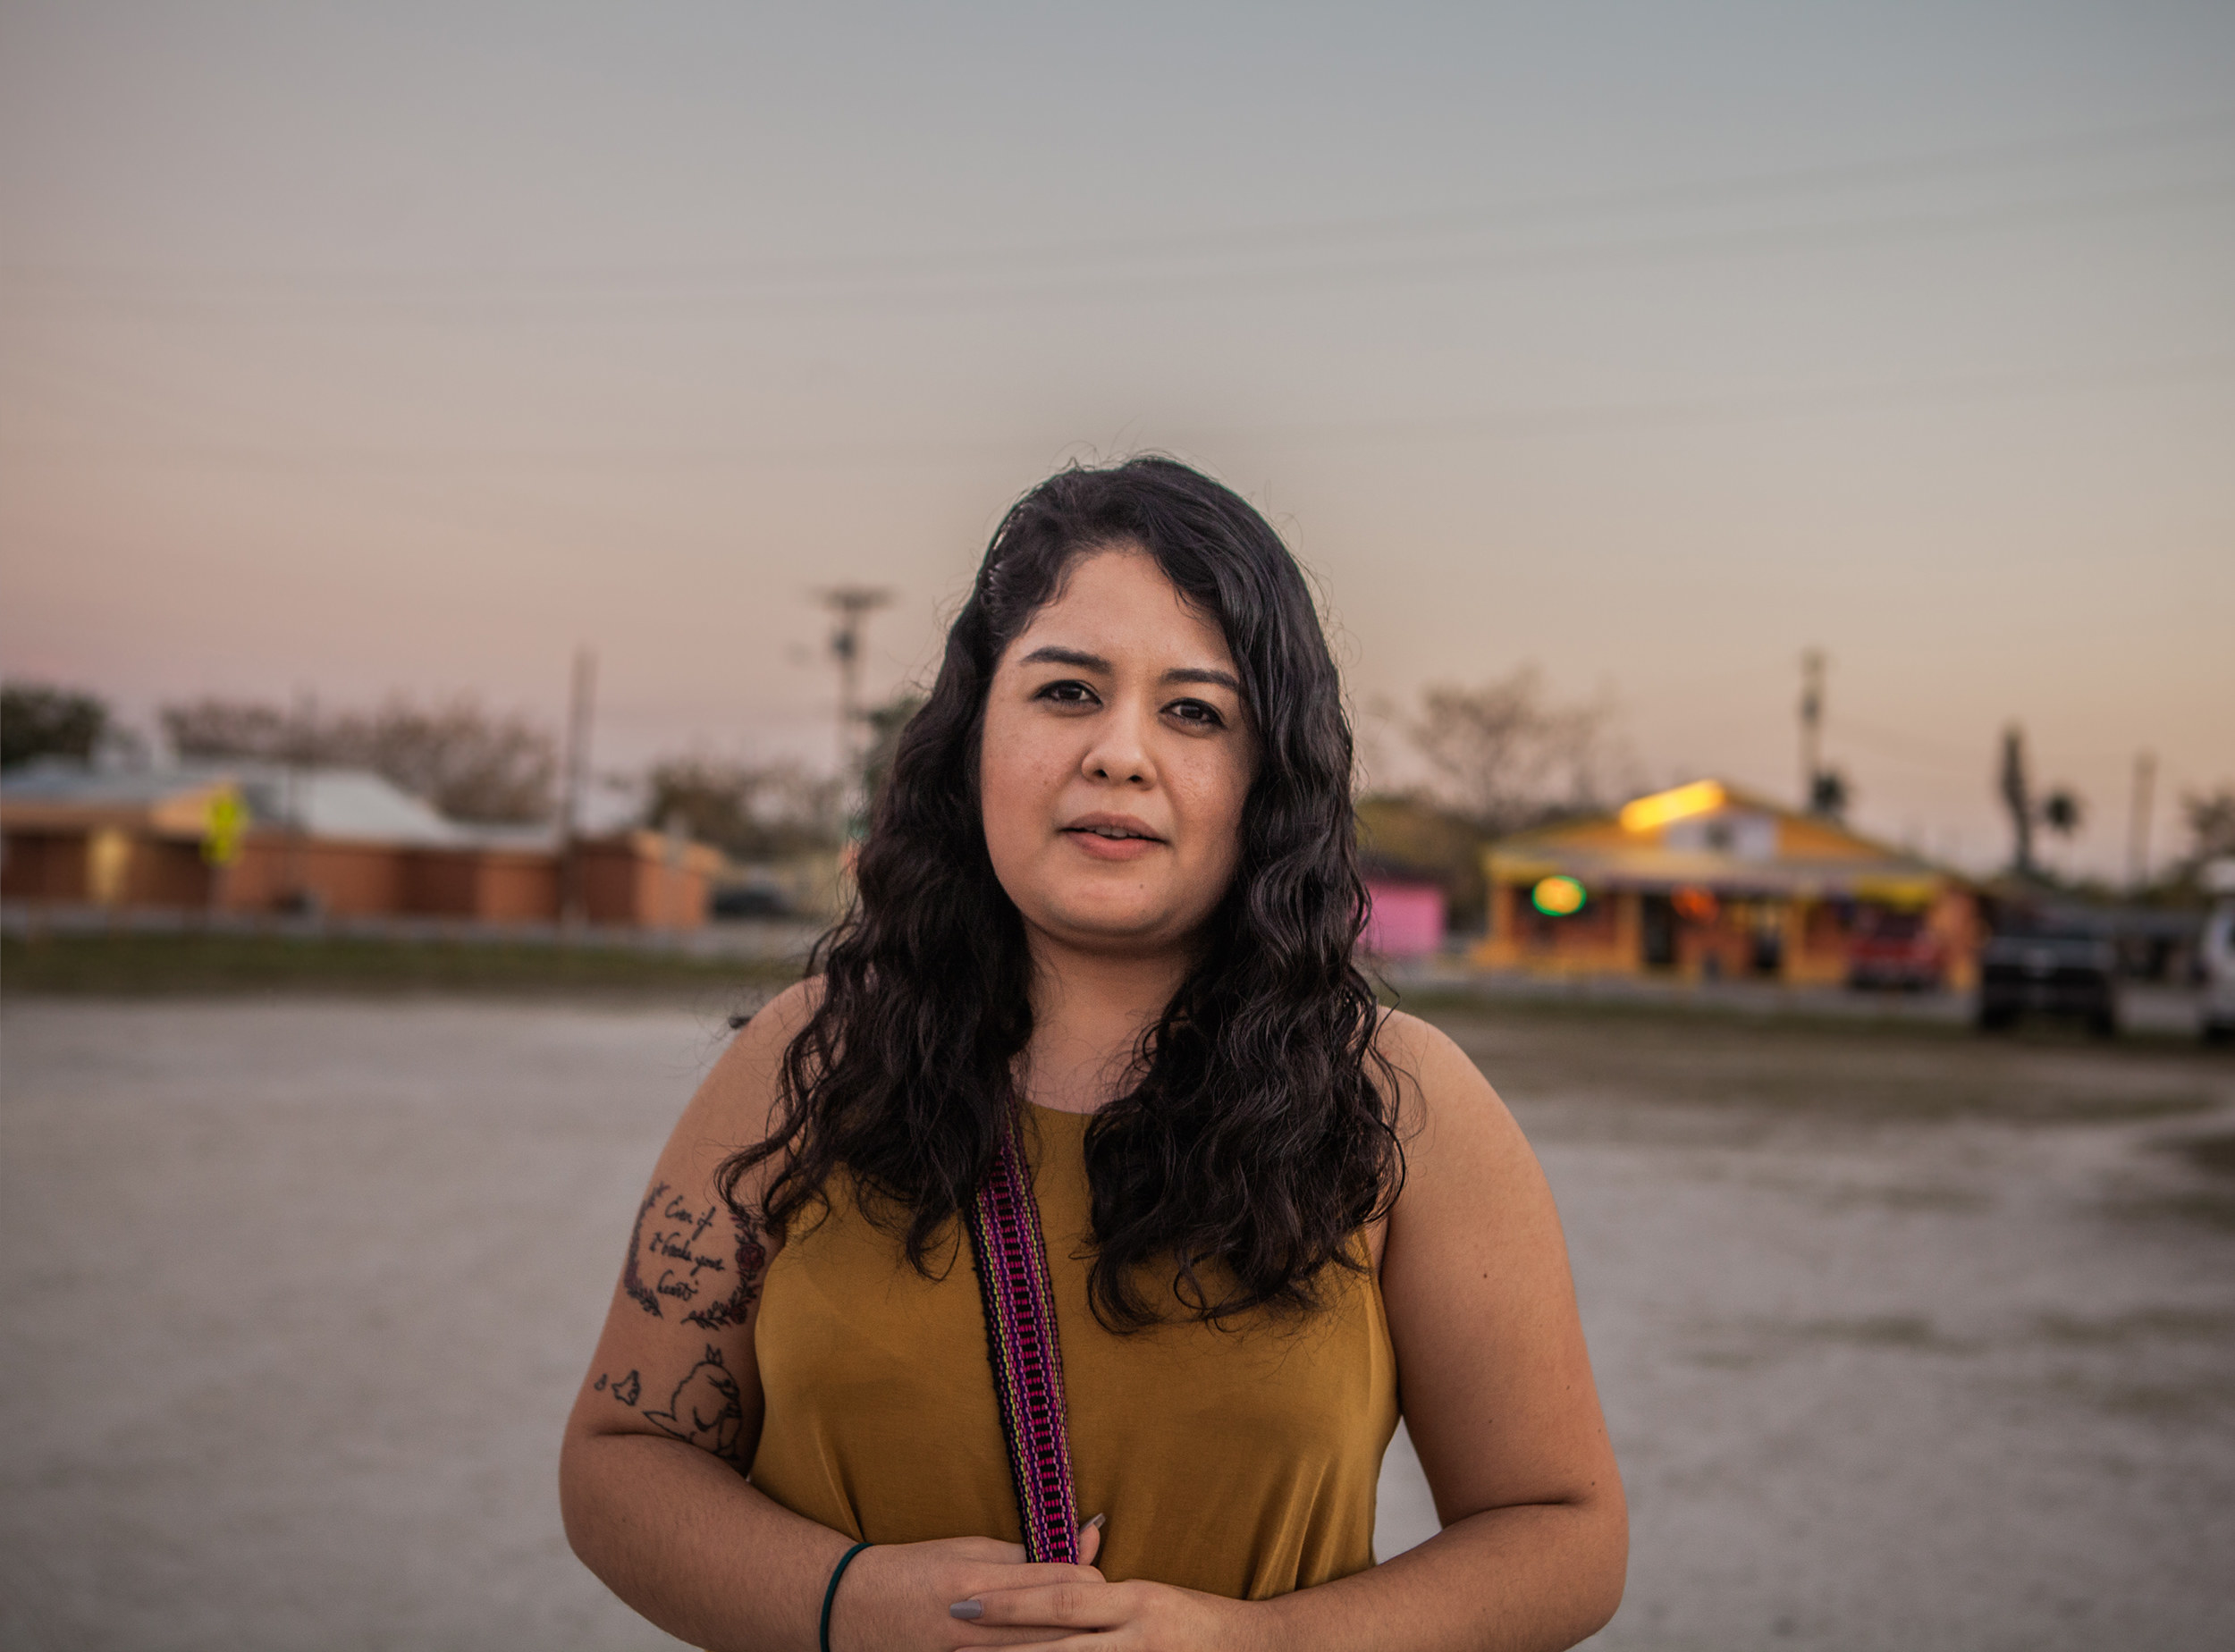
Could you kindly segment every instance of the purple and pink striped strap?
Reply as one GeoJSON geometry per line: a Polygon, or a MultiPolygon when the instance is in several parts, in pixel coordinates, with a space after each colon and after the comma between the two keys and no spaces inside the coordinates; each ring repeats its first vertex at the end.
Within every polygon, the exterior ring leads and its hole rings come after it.
{"type": "Polygon", "coordinates": [[[968,1219],[988,1335],[990,1358],[1029,1561],[1077,1563],[1079,1553],[1075,1499],[1067,1426],[1062,1369],[1051,1285],[1036,1203],[1014,1125],[969,1211],[968,1219]]]}

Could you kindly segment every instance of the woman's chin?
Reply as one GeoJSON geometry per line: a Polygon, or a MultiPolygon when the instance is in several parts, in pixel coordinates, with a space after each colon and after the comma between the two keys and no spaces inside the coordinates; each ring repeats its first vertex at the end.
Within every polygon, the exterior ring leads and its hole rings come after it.
{"type": "Polygon", "coordinates": [[[1058,942],[1084,951],[1138,954],[1182,949],[1186,943],[1190,928],[1168,908],[1126,904],[1080,902],[1045,914],[1033,925],[1058,942]]]}

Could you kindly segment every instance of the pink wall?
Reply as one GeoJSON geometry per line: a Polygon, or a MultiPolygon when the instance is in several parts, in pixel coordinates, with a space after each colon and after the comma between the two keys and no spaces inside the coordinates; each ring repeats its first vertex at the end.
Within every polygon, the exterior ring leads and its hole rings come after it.
{"type": "Polygon", "coordinates": [[[1362,947],[1372,955],[1395,957],[1432,955],[1441,949],[1444,933],[1444,898],[1440,889],[1431,885],[1394,882],[1371,879],[1367,882],[1370,908],[1362,936],[1362,947]]]}

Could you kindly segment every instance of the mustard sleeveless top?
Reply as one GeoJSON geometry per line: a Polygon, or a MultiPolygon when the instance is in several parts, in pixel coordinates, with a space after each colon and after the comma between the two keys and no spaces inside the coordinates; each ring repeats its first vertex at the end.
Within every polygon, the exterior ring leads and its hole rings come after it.
{"type": "MultiPolygon", "coordinates": [[[[1236,1597],[1268,1597],[1370,1568],[1378,1470],[1398,1417],[1394,1354],[1378,1285],[1371,1275],[1329,1269],[1327,1309],[1301,1323],[1253,1319],[1229,1331],[1182,1321],[1122,1336],[1102,1328],[1087,1304],[1090,1201],[1082,1150],[1089,1117],[1031,1107],[1024,1134],[1052,1276],[1080,1516],[1108,1515],[1099,1566],[1113,1581],[1139,1578],[1236,1597]]],[[[788,1509],[864,1541],[901,1543],[972,1535],[1022,1541],[968,1240],[958,1222],[931,1260],[931,1279],[908,1266],[898,1242],[860,1214],[841,1176],[831,1183],[829,1216],[786,1240],[765,1276],[755,1343],[766,1412],[750,1479],[788,1509]]]]}

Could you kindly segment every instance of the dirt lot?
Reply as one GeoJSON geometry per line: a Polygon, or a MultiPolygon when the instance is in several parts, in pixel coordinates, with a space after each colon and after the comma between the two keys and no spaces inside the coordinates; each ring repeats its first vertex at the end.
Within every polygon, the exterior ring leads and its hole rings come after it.
{"type": "MultiPolygon", "coordinates": [[[[2235,1642],[2224,1557],[2235,1549],[2235,1062],[2170,1044],[2107,1049],[2053,1038],[1985,1045],[1952,1030],[1840,1031],[1510,1006],[1438,1015],[1498,1083],[1536,1141],[1562,1201],[1600,1379],[1633,1502],[1630,1597],[1599,1648],[2216,1648],[2235,1642]]],[[[693,1011],[611,1003],[10,1001],[0,1012],[0,1646],[28,1648],[603,1648],[672,1645],[607,1597],[566,1552],[553,1505],[552,1451],[645,1170],[721,1029],[713,995],[693,1011]]],[[[1434,1520],[1401,1441],[1384,1479],[1383,1553],[1427,1536],[1434,1520]]]]}

